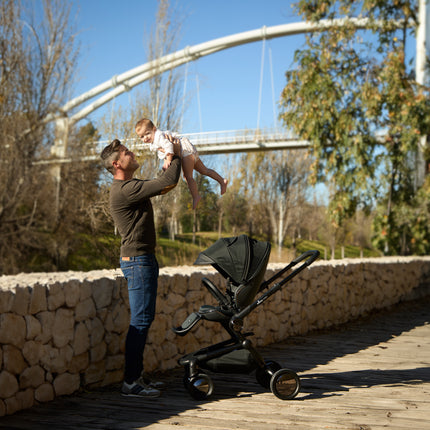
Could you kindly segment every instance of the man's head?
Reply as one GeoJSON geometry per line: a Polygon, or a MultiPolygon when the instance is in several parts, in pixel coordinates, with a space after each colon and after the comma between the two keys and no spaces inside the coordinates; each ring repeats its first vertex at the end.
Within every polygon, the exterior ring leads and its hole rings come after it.
{"type": "Polygon", "coordinates": [[[106,146],[103,150],[101,154],[101,158],[106,169],[115,176],[118,171],[122,171],[125,175],[125,177],[131,177],[134,171],[139,167],[139,163],[135,160],[133,152],[129,151],[118,139],[114,139],[108,146],[106,146]]]}
{"type": "Polygon", "coordinates": [[[152,121],[148,119],[145,118],[138,121],[135,126],[135,130],[140,139],[145,143],[152,143],[154,139],[154,134],[156,130],[156,128],[152,121]]]}

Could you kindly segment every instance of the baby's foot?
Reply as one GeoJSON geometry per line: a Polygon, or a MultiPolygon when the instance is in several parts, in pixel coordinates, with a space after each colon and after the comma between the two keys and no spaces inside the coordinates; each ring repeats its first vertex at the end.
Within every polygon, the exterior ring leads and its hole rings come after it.
{"type": "Polygon", "coordinates": [[[198,204],[201,199],[201,196],[199,195],[194,198],[193,199],[193,210],[196,209],[196,208],[198,204]]]}
{"type": "Polygon", "coordinates": [[[223,182],[219,185],[221,185],[221,195],[222,195],[226,192],[228,181],[227,179],[223,179],[223,182]]]}

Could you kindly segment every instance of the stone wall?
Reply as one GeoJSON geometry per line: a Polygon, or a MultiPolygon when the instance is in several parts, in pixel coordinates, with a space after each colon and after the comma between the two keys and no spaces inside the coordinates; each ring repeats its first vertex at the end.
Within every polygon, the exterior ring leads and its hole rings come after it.
{"type": "MultiPolygon", "coordinates": [[[[127,286],[119,270],[107,271],[24,274],[0,277],[0,416],[30,407],[37,403],[51,401],[57,396],[71,394],[83,387],[104,386],[122,381],[124,342],[129,320],[127,286]]],[[[288,337],[340,324],[375,310],[429,293],[430,257],[317,261],[285,285],[282,289],[256,309],[245,320],[245,331],[252,330],[254,343],[261,346],[280,341],[288,337]]],[[[217,304],[202,284],[201,279],[206,276],[223,290],[225,280],[212,268],[182,266],[162,269],[160,273],[156,318],[151,328],[145,353],[145,368],[146,372],[173,369],[182,355],[228,338],[220,324],[202,321],[184,337],[176,336],[170,327],[180,325],[189,314],[204,304],[217,304]]],[[[265,277],[269,277],[285,266],[270,264],[265,277]]]]}

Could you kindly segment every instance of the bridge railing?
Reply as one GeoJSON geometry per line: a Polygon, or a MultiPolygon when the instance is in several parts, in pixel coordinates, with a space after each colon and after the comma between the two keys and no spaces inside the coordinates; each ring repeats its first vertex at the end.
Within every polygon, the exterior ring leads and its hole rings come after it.
{"type": "MultiPolygon", "coordinates": [[[[266,128],[268,129],[253,129],[231,130],[181,134],[181,136],[188,137],[196,147],[200,154],[221,154],[256,151],[267,150],[300,149],[306,148],[310,145],[307,141],[299,140],[290,132],[280,129],[266,128]]],[[[109,139],[89,143],[85,156],[80,156],[80,161],[93,161],[98,159],[100,154],[104,147],[110,143],[109,139]]],[[[149,151],[149,144],[145,144],[138,138],[119,139],[125,145],[131,150],[138,153],[145,151],[149,151]]],[[[35,164],[44,164],[67,163],[71,162],[73,157],[59,159],[55,158],[37,161],[35,164]]]]}
{"type": "MultiPolygon", "coordinates": [[[[280,149],[304,147],[308,146],[307,142],[298,140],[290,132],[280,129],[249,129],[235,130],[215,131],[195,133],[184,133],[180,135],[189,138],[194,145],[201,154],[237,152],[246,152],[247,150],[266,149],[280,149]]],[[[133,151],[140,151],[149,150],[149,144],[145,144],[139,138],[119,139],[133,151]]],[[[103,141],[94,142],[91,152],[95,155],[100,153],[104,146],[108,145],[110,141],[105,140],[103,141]]]]}

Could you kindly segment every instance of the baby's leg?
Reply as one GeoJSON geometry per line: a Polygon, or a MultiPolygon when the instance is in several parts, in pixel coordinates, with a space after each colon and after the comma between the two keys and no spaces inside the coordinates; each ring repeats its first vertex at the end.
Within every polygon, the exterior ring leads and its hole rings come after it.
{"type": "Polygon", "coordinates": [[[192,154],[182,158],[182,167],[184,176],[187,182],[188,187],[191,193],[193,200],[193,209],[195,209],[201,199],[198,190],[197,185],[193,177],[194,163],[194,157],[192,154]]]}
{"type": "Polygon", "coordinates": [[[225,193],[227,188],[228,180],[223,178],[214,170],[206,167],[201,160],[202,159],[198,159],[195,165],[194,169],[200,173],[206,176],[210,177],[215,180],[220,184],[221,188],[221,195],[225,193]]]}

